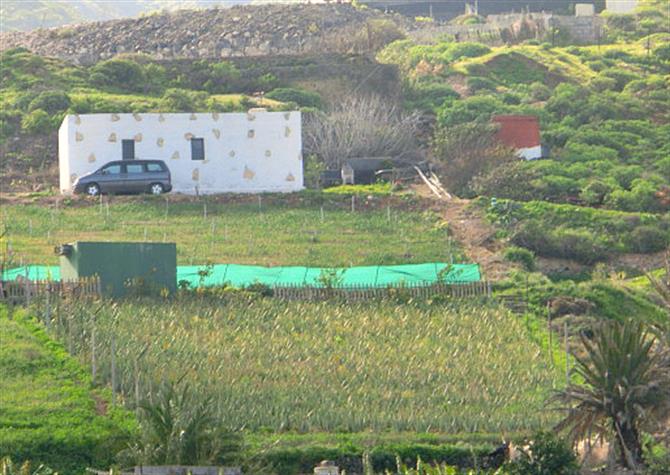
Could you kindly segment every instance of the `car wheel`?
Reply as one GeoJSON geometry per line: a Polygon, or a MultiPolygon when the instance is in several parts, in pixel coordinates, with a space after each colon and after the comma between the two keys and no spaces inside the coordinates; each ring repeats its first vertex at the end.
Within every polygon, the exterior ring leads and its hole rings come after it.
{"type": "Polygon", "coordinates": [[[150,186],[150,190],[151,194],[155,195],[159,195],[163,193],[164,192],[164,188],[162,184],[158,183],[155,183],[150,186]]]}
{"type": "Polygon", "coordinates": [[[100,193],[100,189],[99,185],[95,183],[92,183],[86,186],[86,193],[91,196],[98,196],[100,193]]]}

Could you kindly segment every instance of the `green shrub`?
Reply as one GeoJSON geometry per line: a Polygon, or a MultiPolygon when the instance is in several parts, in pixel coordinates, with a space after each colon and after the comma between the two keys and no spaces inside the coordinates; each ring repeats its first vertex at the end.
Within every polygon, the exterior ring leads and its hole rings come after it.
{"type": "Polygon", "coordinates": [[[602,181],[597,180],[591,182],[585,187],[584,187],[580,193],[580,198],[587,204],[591,206],[602,205],[606,197],[612,190],[612,186],[602,181]]]}
{"type": "Polygon", "coordinates": [[[504,105],[499,98],[492,96],[477,96],[477,95],[462,100],[454,101],[447,101],[442,107],[438,109],[438,122],[442,125],[446,126],[466,123],[467,122],[488,122],[493,114],[498,114],[508,112],[508,106],[504,105]]]}
{"type": "Polygon", "coordinates": [[[240,78],[240,72],[235,65],[228,62],[216,62],[208,65],[207,77],[204,82],[204,88],[209,92],[213,94],[221,94],[234,90],[240,78]]]}
{"type": "Polygon", "coordinates": [[[615,81],[614,89],[618,91],[622,91],[627,84],[632,81],[640,79],[640,76],[634,73],[618,68],[610,68],[612,69],[607,69],[601,72],[601,76],[612,79],[615,81]]]}
{"type": "Polygon", "coordinates": [[[533,271],[535,268],[535,256],[532,252],[527,249],[522,248],[513,246],[506,249],[504,256],[507,261],[514,262],[521,264],[525,270],[529,271],[533,271]]]}
{"type": "Polygon", "coordinates": [[[512,237],[512,243],[534,251],[536,255],[569,259],[586,264],[592,264],[606,259],[609,255],[611,247],[608,242],[594,235],[586,229],[579,229],[560,227],[552,229],[535,220],[529,220],[519,226],[512,237]]]}
{"type": "Polygon", "coordinates": [[[278,78],[272,73],[267,73],[262,75],[255,81],[256,88],[259,90],[264,91],[273,89],[277,87],[279,82],[278,78]]]}
{"type": "Polygon", "coordinates": [[[530,85],[530,90],[531,98],[535,101],[544,101],[548,100],[551,95],[551,90],[544,84],[539,82],[535,82],[530,85]]]}
{"type": "Polygon", "coordinates": [[[519,457],[515,460],[507,463],[504,468],[511,475],[580,475],[580,468],[576,456],[567,442],[548,432],[541,432],[534,435],[528,442],[528,450],[519,449],[519,457]]]}
{"type": "Polygon", "coordinates": [[[6,109],[7,110],[0,110],[0,137],[6,137],[15,133],[19,130],[21,123],[22,117],[20,112],[6,109]]]}
{"type": "Polygon", "coordinates": [[[53,127],[51,119],[48,113],[40,109],[36,109],[23,117],[21,124],[22,129],[29,133],[35,134],[44,133],[52,130],[53,127]]]}
{"type": "Polygon", "coordinates": [[[71,103],[70,97],[62,91],[44,91],[38,95],[35,99],[30,102],[29,109],[31,111],[41,109],[49,114],[53,114],[66,111],[71,103]]]}
{"type": "Polygon", "coordinates": [[[96,64],[91,70],[90,82],[97,87],[110,87],[116,89],[128,91],[140,92],[146,90],[146,76],[141,65],[133,61],[125,59],[110,59],[96,64]]]}
{"type": "Polygon", "coordinates": [[[482,56],[491,52],[491,48],[481,43],[469,42],[452,43],[448,50],[452,61],[466,57],[472,58],[482,56]]]}
{"type": "Polygon", "coordinates": [[[657,227],[649,225],[642,225],[634,229],[627,238],[629,248],[635,252],[644,253],[651,253],[664,250],[670,242],[670,235],[667,230],[662,230],[657,227]]]}
{"type": "Polygon", "coordinates": [[[283,102],[293,102],[302,107],[311,107],[319,109],[323,107],[321,97],[316,93],[294,88],[277,88],[266,94],[267,98],[283,102]]]}
{"type": "Polygon", "coordinates": [[[167,111],[172,112],[190,112],[204,109],[207,93],[174,88],[166,90],[160,102],[162,107],[167,111]]]}
{"type": "Polygon", "coordinates": [[[474,465],[474,459],[482,459],[491,449],[484,447],[469,448],[451,445],[407,444],[391,444],[367,448],[351,444],[337,447],[331,447],[313,446],[301,448],[290,447],[271,450],[262,455],[262,464],[272,466],[276,473],[309,473],[322,460],[333,460],[342,469],[349,473],[362,473],[362,456],[367,452],[370,464],[375,473],[396,473],[398,458],[403,464],[414,467],[419,459],[425,464],[444,464],[466,468],[474,465]]]}
{"type": "Polygon", "coordinates": [[[444,83],[431,82],[427,83],[417,83],[406,86],[405,97],[408,109],[418,109],[426,111],[433,111],[444,104],[446,101],[456,99],[460,97],[458,93],[449,85],[444,83]]]}
{"type": "Polygon", "coordinates": [[[3,336],[3,344],[0,348],[0,371],[5,376],[0,383],[0,394],[12,396],[3,400],[3,416],[0,422],[0,456],[10,455],[15,463],[20,464],[29,459],[36,464],[45,464],[62,473],[83,473],[87,467],[108,467],[114,462],[113,458],[129,441],[135,428],[134,415],[122,409],[109,407],[105,416],[97,414],[94,395],[103,403],[108,403],[110,394],[104,391],[93,391],[88,373],[68,354],[62,345],[52,340],[41,325],[34,321],[22,310],[15,310],[10,321],[5,307],[0,307],[0,331],[3,336]]]}
{"type": "Polygon", "coordinates": [[[665,43],[653,49],[653,52],[654,56],[662,60],[663,61],[670,61],[670,43],[665,43]]]}
{"type": "Polygon", "coordinates": [[[467,80],[468,89],[469,89],[471,93],[477,93],[481,91],[495,91],[496,87],[495,82],[487,78],[483,77],[469,77],[467,80]]]}
{"type": "Polygon", "coordinates": [[[609,77],[598,76],[589,81],[589,86],[599,92],[616,89],[616,80],[609,77]]]}
{"type": "Polygon", "coordinates": [[[669,208],[668,204],[663,202],[659,197],[660,186],[651,181],[638,178],[633,180],[630,191],[624,190],[616,190],[609,194],[605,203],[610,207],[617,209],[628,211],[636,211],[659,212],[667,211],[669,208]]]}

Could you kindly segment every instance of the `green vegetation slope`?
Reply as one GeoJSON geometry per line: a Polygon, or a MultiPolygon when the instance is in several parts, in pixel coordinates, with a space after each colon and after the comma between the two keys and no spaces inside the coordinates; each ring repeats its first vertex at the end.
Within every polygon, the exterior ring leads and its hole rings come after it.
{"type": "Polygon", "coordinates": [[[90,377],[76,361],[68,355],[62,345],[52,340],[40,325],[20,310],[15,310],[10,318],[6,307],[0,307],[0,371],[3,376],[0,380],[0,457],[10,455],[15,461],[30,460],[36,464],[42,463],[62,473],[81,473],[88,467],[104,468],[113,462],[114,455],[125,446],[135,428],[133,416],[123,410],[109,407],[108,391],[92,389],[90,377]]]}

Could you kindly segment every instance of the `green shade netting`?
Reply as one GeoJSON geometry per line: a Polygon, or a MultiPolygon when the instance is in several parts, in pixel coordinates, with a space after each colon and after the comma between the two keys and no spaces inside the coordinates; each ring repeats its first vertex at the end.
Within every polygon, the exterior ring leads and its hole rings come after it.
{"type": "MultiPolygon", "coordinates": [[[[213,286],[225,283],[238,287],[259,283],[271,286],[302,286],[306,285],[319,286],[319,278],[323,272],[334,271],[336,276],[333,281],[337,286],[366,286],[383,287],[402,283],[410,285],[430,285],[441,280],[448,283],[481,281],[479,264],[461,264],[427,263],[420,264],[389,266],[368,266],[344,268],[317,268],[290,266],[286,267],[270,267],[230,264],[215,265],[208,269],[209,273],[201,279],[205,286],[213,286]]],[[[14,280],[20,277],[26,277],[31,280],[39,280],[43,279],[60,280],[59,266],[24,266],[3,272],[3,280],[14,280]]],[[[177,266],[177,281],[186,280],[193,286],[200,285],[201,277],[197,272],[206,270],[205,266],[177,266]]]]}

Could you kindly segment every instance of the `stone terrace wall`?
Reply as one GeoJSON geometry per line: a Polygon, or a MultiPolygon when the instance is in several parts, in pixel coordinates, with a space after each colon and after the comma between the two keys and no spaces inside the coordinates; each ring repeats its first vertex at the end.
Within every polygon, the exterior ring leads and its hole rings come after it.
{"type": "Polygon", "coordinates": [[[247,56],[288,55],[325,52],[344,52],[352,50],[352,41],[365,37],[368,21],[385,19],[399,25],[410,21],[399,15],[388,15],[373,9],[358,9],[346,4],[326,5],[278,5],[242,6],[152,14],[145,17],[84,24],[68,27],[38,30],[31,32],[9,32],[0,35],[0,50],[16,47],[24,47],[38,54],[63,58],[81,64],[89,64],[122,53],[146,53],[158,59],[183,58],[222,58],[247,56]]]}
{"type": "Polygon", "coordinates": [[[595,43],[601,35],[602,27],[602,19],[598,16],[580,17],[541,13],[513,13],[490,15],[486,17],[486,23],[465,25],[435,23],[409,32],[409,36],[419,42],[434,42],[445,36],[455,38],[459,41],[475,41],[495,45],[531,38],[541,39],[548,35],[554,27],[564,30],[576,41],[580,43],[595,43]]]}

